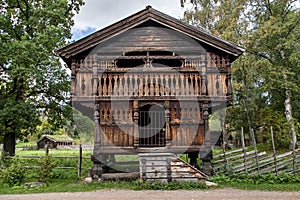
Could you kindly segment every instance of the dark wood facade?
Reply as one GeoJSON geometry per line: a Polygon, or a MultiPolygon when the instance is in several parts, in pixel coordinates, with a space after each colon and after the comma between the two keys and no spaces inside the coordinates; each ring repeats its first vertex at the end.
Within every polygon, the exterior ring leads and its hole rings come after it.
{"type": "MultiPolygon", "coordinates": [[[[119,154],[149,152],[189,153],[198,155],[200,149],[210,149],[211,144],[209,139],[208,118],[213,111],[225,107],[231,103],[232,90],[231,85],[231,63],[243,52],[242,48],[218,38],[203,30],[196,29],[154,9],[147,7],[147,8],[127,18],[59,50],[60,55],[72,71],[72,78],[71,95],[74,106],[95,120],[94,159],[95,165],[102,165],[104,154],[119,154]]],[[[209,153],[207,151],[201,160],[210,162],[209,153]]]]}
{"type": "Polygon", "coordinates": [[[48,150],[49,149],[55,149],[61,146],[68,146],[73,145],[73,139],[69,137],[65,136],[61,136],[61,137],[58,135],[52,136],[48,135],[44,135],[37,143],[38,149],[45,149],[47,145],[48,150]]]}

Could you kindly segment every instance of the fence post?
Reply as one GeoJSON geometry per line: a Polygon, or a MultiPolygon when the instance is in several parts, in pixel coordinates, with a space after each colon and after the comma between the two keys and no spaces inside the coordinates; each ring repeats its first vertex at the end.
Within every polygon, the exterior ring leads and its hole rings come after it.
{"type": "Polygon", "coordinates": [[[258,154],[256,141],[253,129],[251,127],[250,132],[252,139],[254,147],[255,153],[255,155],[257,167],[258,176],[260,174],[260,170],[259,163],[258,154]]]}
{"type": "Polygon", "coordinates": [[[249,172],[248,171],[247,169],[246,158],[246,151],[244,137],[244,130],[242,126],[241,129],[241,141],[243,152],[243,158],[245,173],[249,172]]]}
{"type": "Polygon", "coordinates": [[[224,158],[224,167],[226,173],[227,171],[227,165],[226,152],[226,148],[225,135],[223,130],[222,133],[222,144],[223,142],[222,147],[224,158]]]}
{"type": "Polygon", "coordinates": [[[295,177],[296,175],[296,171],[297,173],[296,166],[296,152],[295,145],[294,144],[298,141],[294,141],[293,144],[293,173],[295,177]]]}
{"type": "Polygon", "coordinates": [[[78,164],[78,177],[81,178],[82,163],[82,146],[80,143],[79,147],[79,151],[78,164]]]}
{"type": "Polygon", "coordinates": [[[275,142],[274,138],[273,129],[271,125],[270,129],[271,127],[271,135],[273,150],[273,155],[274,159],[275,171],[276,176],[278,176],[277,160],[276,153],[275,142]]]}
{"type": "Polygon", "coordinates": [[[50,155],[49,154],[49,145],[47,143],[45,146],[46,152],[46,156],[50,155]]]}

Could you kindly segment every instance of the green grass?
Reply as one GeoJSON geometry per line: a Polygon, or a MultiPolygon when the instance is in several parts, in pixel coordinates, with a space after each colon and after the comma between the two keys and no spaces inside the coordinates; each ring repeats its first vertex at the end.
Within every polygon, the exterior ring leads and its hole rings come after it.
{"type": "Polygon", "coordinates": [[[270,174],[258,175],[252,176],[244,174],[240,174],[242,175],[232,175],[228,176],[220,175],[215,176],[209,179],[211,181],[219,184],[219,186],[224,187],[233,187],[238,189],[257,190],[280,191],[300,191],[300,175],[295,176],[290,174],[283,174],[276,176],[270,174]]]}
{"type": "Polygon", "coordinates": [[[158,184],[140,183],[140,180],[126,181],[102,181],[90,183],[86,183],[82,181],[78,180],[68,180],[55,179],[46,186],[38,188],[27,188],[23,186],[12,187],[8,187],[8,186],[4,184],[0,184],[0,194],[23,194],[32,193],[67,192],[83,192],[99,190],[104,189],[117,189],[138,190],[183,190],[209,189],[202,182],[196,183],[180,183],[158,184]]]}
{"type": "Polygon", "coordinates": [[[264,183],[258,184],[250,184],[232,183],[230,184],[220,184],[221,187],[232,187],[237,189],[248,190],[252,190],[271,191],[282,191],[295,192],[299,192],[300,190],[300,185],[299,183],[295,183],[275,184],[264,183]]]}
{"type": "MultiPolygon", "coordinates": [[[[52,156],[79,156],[79,150],[58,150],[52,149],[54,150],[49,150],[49,155],[52,156]]],[[[16,153],[17,156],[45,156],[46,154],[45,150],[17,150],[16,153]]],[[[92,152],[93,151],[89,150],[87,151],[83,151],[83,156],[91,156],[92,152]]]]}

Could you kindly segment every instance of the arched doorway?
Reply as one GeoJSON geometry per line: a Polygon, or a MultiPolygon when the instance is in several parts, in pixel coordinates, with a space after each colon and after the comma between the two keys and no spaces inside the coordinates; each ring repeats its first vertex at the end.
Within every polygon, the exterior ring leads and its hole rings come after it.
{"type": "Polygon", "coordinates": [[[142,147],[161,147],[165,146],[166,142],[165,131],[165,111],[164,107],[158,104],[147,104],[139,108],[139,146],[142,147]]]}

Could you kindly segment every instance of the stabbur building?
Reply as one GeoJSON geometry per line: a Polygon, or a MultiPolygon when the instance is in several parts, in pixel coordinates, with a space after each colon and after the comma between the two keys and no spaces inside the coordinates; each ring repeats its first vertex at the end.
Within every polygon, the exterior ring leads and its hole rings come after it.
{"type": "Polygon", "coordinates": [[[213,174],[210,160],[212,156],[211,148],[214,142],[210,140],[210,136],[208,119],[210,114],[231,104],[232,98],[231,73],[231,63],[243,53],[243,49],[204,30],[196,28],[147,6],[147,8],[71,44],[59,50],[59,54],[67,64],[72,72],[71,97],[74,107],[95,121],[93,163],[92,175],[100,176],[104,173],[109,171],[109,166],[116,161],[115,155],[148,153],[160,155],[164,153],[187,154],[192,165],[208,175],[213,174]],[[202,161],[200,167],[197,162],[198,156],[202,161]]]}

